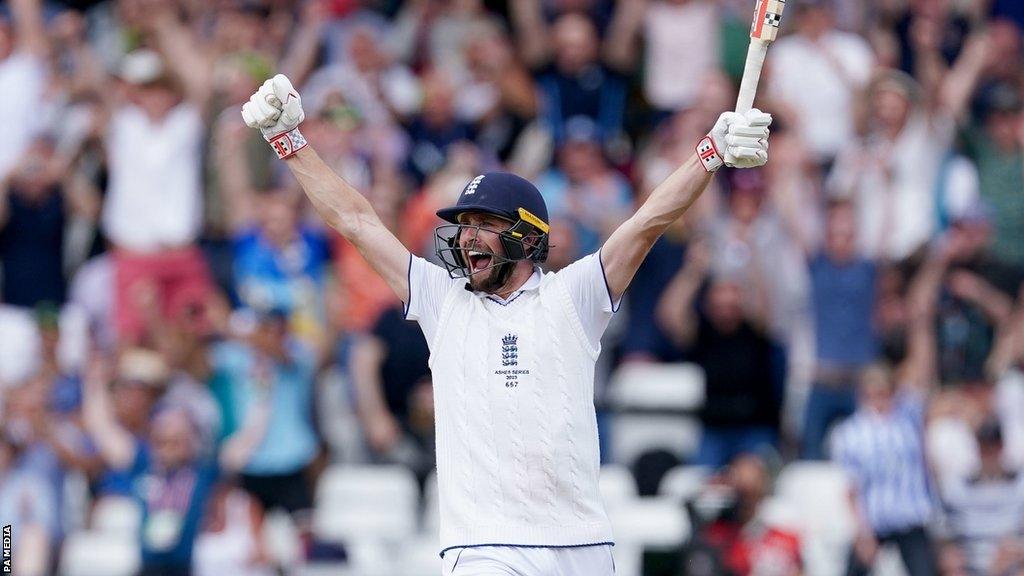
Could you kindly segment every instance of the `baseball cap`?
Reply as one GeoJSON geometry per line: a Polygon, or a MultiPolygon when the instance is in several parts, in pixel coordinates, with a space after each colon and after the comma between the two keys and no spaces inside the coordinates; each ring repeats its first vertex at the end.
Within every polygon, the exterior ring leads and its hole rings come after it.
{"type": "Polygon", "coordinates": [[[151,50],[145,49],[138,49],[124,56],[118,70],[118,76],[127,83],[138,85],[150,84],[162,78],[164,71],[163,61],[159,54],[151,50]]]}
{"type": "Polygon", "coordinates": [[[515,174],[500,172],[490,172],[478,176],[468,183],[461,194],[455,206],[438,210],[437,215],[446,221],[457,224],[460,215],[469,212],[477,212],[495,215],[515,222],[523,220],[546,232],[549,225],[548,213],[546,204],[540,192],[531,182],[515,174]]]}
{"type": "Polygon", "coordinates": [[[142,384],[153,387],[163,387],[170,375],[170,370],[163,356],[158,352],[141,348],[133,348],[125,351],[121,356],[118,363],[118,378],[121,382],[142,384]]]}

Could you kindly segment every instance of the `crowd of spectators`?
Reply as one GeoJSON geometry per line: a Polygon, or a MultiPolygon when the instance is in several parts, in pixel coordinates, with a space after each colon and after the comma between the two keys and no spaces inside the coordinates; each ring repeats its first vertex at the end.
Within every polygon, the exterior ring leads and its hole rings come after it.
{"type": "MultiPolygon", "coordinates": [[[[431,259],[436,209],[452,203],[468,180],[487,170],[511,170],[537,183],[552,217],[551,270],[591,253],[692,150],[720,112],[732,108],[745,54],[752,1],[734,0],[8,0],[0,21],[0,99],[5,113],[0,172],[0,518],[21,527],[17,544],[26,575],[54,563],[66,530],[62,488],[67,473],[84,474],[95,499],[128,494],[143,503],[143,574],[260,574],[269,567],[258,534],[262,513],[279,508],[294,516],[312,556],[319,548],[308,531],[316,475],[328,461],[398,462],[425,478],[433,466],[431,382],[424,339],[357,250],[315,218],[296,183],[257,134],[240,122],[239,105],[272,73],[285,72],[302,92],[307,115],[302,131],[329,165],[368,197],[384,222],[415,252],[431,259]],[[346,417],[360,434],[355,450],[337,450],[328,439],[346,417]],[[328,396],[323,382],[343,383],[328,396]]],[[[771,51],[756,105],[774,115],[770,161],[762,170],[723,170],[693,208],[657,243],[636,277],[604,343],[603,377],[624,362],[693,362],[707,375],[700,447],[691,463],[729,469],[725,477],[760,499],[772,465],[789,459],[832,460],[849,472],[857,528],[849,574],[867,573],[882,543],[896,544],[912,576],[1024,574],[1024,4],[1017,0],[790,0],[782,35],[771,51]]],[[[726,557],[729,573],[752,574],[751,560],[726,557]]],[[[739,530],[710,532],[721,551],[739,530]]],[[[793,548],[783,533],[771,542],[793,548]]]]}

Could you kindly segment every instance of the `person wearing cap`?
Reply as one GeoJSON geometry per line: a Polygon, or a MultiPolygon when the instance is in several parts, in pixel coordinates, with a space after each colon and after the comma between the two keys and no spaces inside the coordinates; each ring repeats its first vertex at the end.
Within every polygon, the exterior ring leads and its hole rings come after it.
{"type": "Polygon", "coordinates": [[[243,121],[260,131],[295,176],[322,217],[360,250],[403,302],[405,317],[418,322],[430,348],[435,410],[441,546],[446,573],[458,575],[510,573],[533,574],[559,573],[611,575],[614,571],[610,547],[615,540],[597,488],[600,458],[594,401],[594,372],[602,335],[638,267],[657,238],[691,206],[723,164],[746,168],[765,164],[771,116],[755,109],[744,115],[725,112],[688,160],[654,190],[637,212],[616,229],[599,250],[551,274],[540,270],[549,250],[550,220],[544,199],[532,183],[516,175],[499,172],[480,174],[467,183],[455,205],[436,212],[446,222],[435,230],[435,252],[443,268],[413,255],[382,223],[367,200],[331,170],[308,145],[298,128],[304,117],[300,96],[284,75],[269,79],[242,108],[243,121]]]}
{"type": "Polygon", "coordinates": [[[979,36],[967,45],[951,69],[936,86],[922,85],[907,73],[889,69],[877,72],[862,97],[866,105],[866,114],[860,127],[862,135],[841,149],[826,184],[831,195],[851,199],[857,210],[859,250],[868,258],[900,261],[912,256],[927,243],[938,228],[937,188],[947,185],[946,167],[955,134],[956,124],[964,113],[985,62],[985,39],[979,36]]]}
{"type": "Polygon", "coordinates": [[[980,456],[978,471],[968,476],[952,475],[944,483],[942,489],[943,502],[949,514],[950,544],[962,555],[969,574],[1008,574],[1024,568],[1024,472],[1007,468],[1004,458],[1002,426],[996,418],[988,417],[976,430],[975,436],[980,456]]]}
{"type": "Polygon", "coordinates": [[[1020,193],[1024,188],[1024,101],[1019,87],[1014,84],[1000,83],[983,92],[981,117],[963,131],[967,154],[978,166],[980,197],[991,205],[994,240],[992,247],[993,256],[1007,264],[1024,267],[1024,196],[1020,193]]]}
{"type": "Polygon", "coordinates": [[[196,243],[202,225],[203,205],[202,148],[205,130],[203,113],[211,92],[211,65],[200,53],[188,29],[181,24],[169,3],[152,3],[138,16],[139,23],[154,41],[157,50],[139,49],[123,56],[116,73],[117,91],[106,78],[96,78],[94,88],[111,112],[105,136],[109,177],[100,225],[115,249],[115,312],[119,335],[127,342],[138,342],[144,332],[141,307],[131,296],[139,283],[155,283],[159,288],[161,313],[169,317],[204,299],[212,288],[209,272],[196,243]]]}

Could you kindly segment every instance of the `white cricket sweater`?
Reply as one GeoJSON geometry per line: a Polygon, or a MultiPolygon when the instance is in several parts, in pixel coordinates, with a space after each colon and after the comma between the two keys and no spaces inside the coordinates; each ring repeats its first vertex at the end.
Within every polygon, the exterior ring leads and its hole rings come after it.
{"type": "Polygon", "coordinates": [[[466,280],[452,280],[445,271],[416,257],[410,261],[410,297],[406,316],[419,322],[429,344],[435,406],[441,554],[448,549],[474,545],[569,546],[611,543],[614,537],[598,491],[599,450],[593,391],[595,362],[600,350],[600,336],[614,312],[598,254],[593,254],[556,273],[541,274],[539,269],[525,286],[506,300],[466,290],[466,280]]]}

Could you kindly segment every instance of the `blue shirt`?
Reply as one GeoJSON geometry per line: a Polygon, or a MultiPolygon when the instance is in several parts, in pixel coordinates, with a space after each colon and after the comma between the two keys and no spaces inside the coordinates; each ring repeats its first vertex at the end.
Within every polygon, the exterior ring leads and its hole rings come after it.
{"type": "Polygon", "coordinates": [[[163,470],[156,465],[148,445],[138,441],[134,463],[126,472],[131,481],[131,495],[141,504],[143,515],[140,536],[141,540],[142,562],[144,566],[187,567],[191,566],[193,546],[199,531],[207,503],[217,478],[217,471],[211,464],[195,462],[175,470],[163,470]]]}
{"type": "Polygon", "coordinates": [[[878,345],[872,322],[875,300],[876,266],[868,260],[859,259],[846,264],[837,264],[822,253],[809,262],[818,360],[825,363],[849,367],[856,367],[869,363],[876,358],[878,345]]]}
{"type": "Polygon", "coordinates": [[[289,310],[312,306],[319,308],[319,295],[323,293],[324,269],[329,257],[328,240],[318,229],[302,228],[295,239],[286,247],[280,248],[270,243],[256,227],[240,233],[234,240],[234,271],[236,288],[242,302],[248,306],[289,310]]]}
{"type": "Polygon", "coordinates": [[[600,226],[618,214],[623,221],[632,213],[632,196],[628,181],[618,173],[612,173],[612,185],[608,187],[594,188],[585,186],[579,187],[570,182],[565,173],[557,169],[547,171],[538,178],[536,184],[546,203],[551,219],[563,218],[569,220],[573,225],[576,237],[577,252],[573,258],[580,258],[598,251],[603,244],[605,231],[600,226]]]}
{"type": "Polygon", "coordinates": [[[299,343],[294,340],[287,345],[290,363],[273,362],[268,388],[258,377],[256,352],[250,346],[236,342],[227,342],[217,345],[213,353],[213,366],[217,375],[225,378],[231,390],[232,405],[226,408],[233,412],[235,422],[242,426],[252,403],[269,395],[270,417],[264,437],[242,471],[248,475],[274,475],[295,473],[305,467],[317,454],[318,443],[312,420],[314,377],[316,366],[315,354],[299,343]]]}

